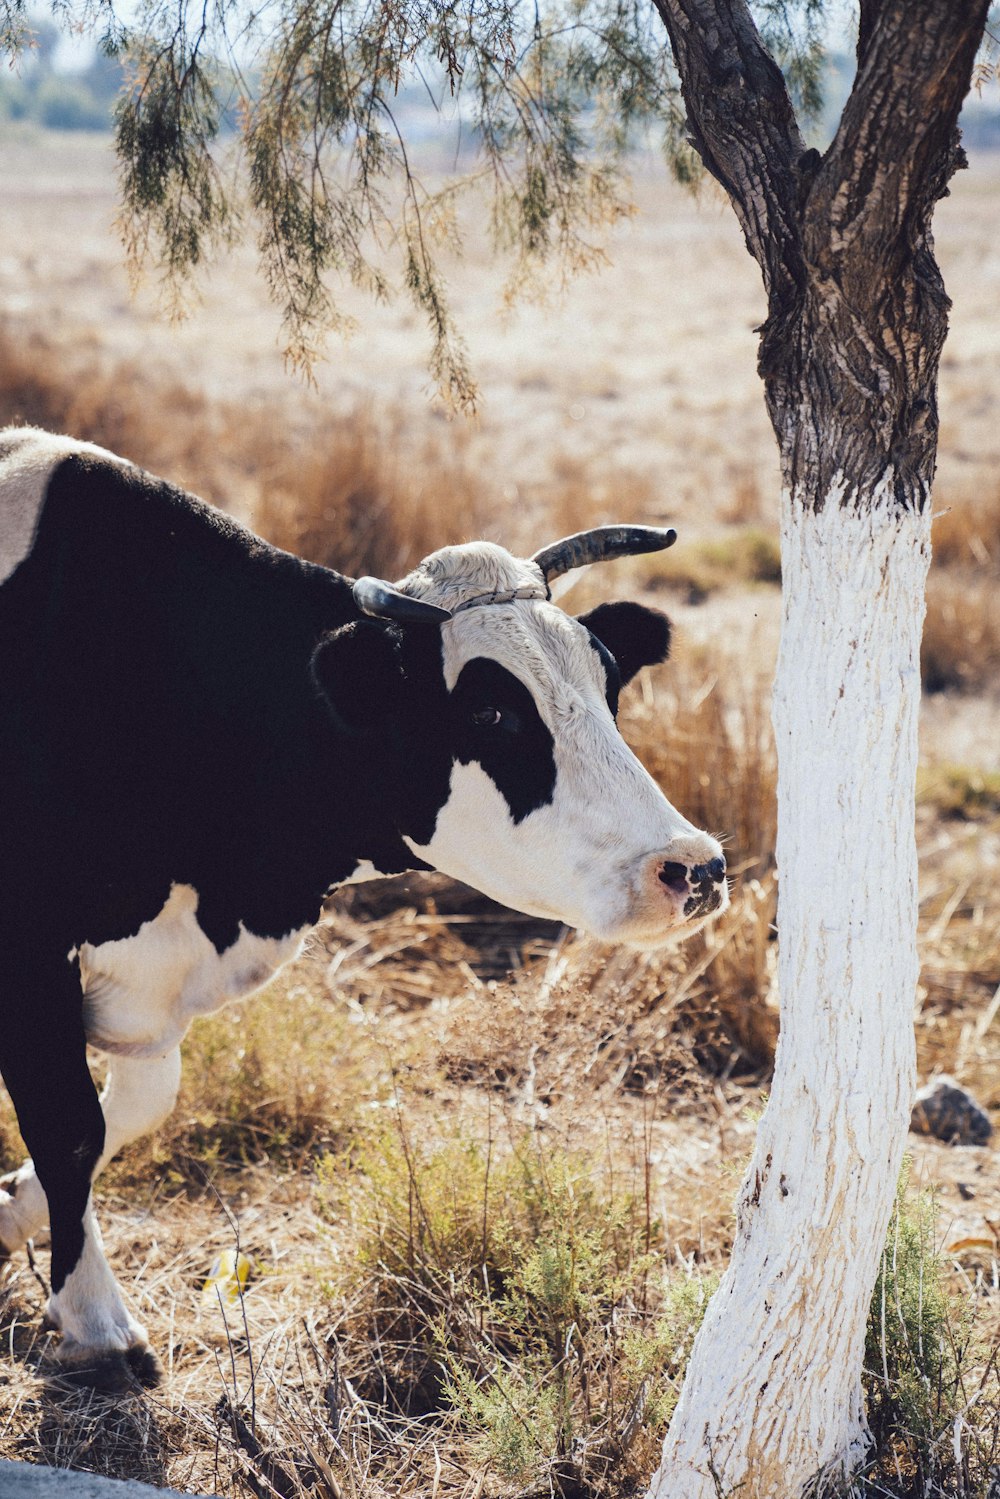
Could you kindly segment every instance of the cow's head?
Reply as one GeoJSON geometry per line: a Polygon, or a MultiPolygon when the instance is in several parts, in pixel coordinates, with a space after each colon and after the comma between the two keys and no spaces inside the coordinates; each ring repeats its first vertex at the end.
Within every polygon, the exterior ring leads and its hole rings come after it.
{"type": "Polygon", "coordinates": [[[560,542],[525,561],[488,542],[444,548],[432,554],[396,586],[362,578],[354,587],[363,618],[325,638],[313,658],[316,679],[342,725],[371,740],[373,757],[392,744],[393,780],[407,788],[393,806],[400,836],[419,860],[516,909],[578,926],[604,939],[651,947],[694,929],[729,903],[722,847],[676,811],[621,738],[615,722],[619,692],[642,666],[665,660],[671,625],[661,613],[633,603],[610,603],[574,619],[550,601],[549,583],[559,574],[597,559],[670,545],[673,531],[609,527],[560,542]]]}

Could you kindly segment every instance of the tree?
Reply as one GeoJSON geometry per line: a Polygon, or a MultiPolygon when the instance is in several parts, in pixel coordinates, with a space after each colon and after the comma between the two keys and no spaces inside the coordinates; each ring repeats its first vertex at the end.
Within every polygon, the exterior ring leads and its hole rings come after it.
{"type": "MultiPolygon", "coordinates": [[[[963,159],[956,125],[986,21],[988,0],[860,0],[856,81],[829,149],[807,149],[796,114],[815,105],[820,6],[808,0],[790,18],[780,1],[709,0],[558,0],[523,11],[511,0],[287,0],[276,16],[245,19],[234,4],[149,6],[140,35],[127,37],[107,0],[89,0],[109,48],[128,47],[133,79],[117,114],[126,235],[133,256],[149,251],[181,278],[219,237],[237,232],[229,178],[214,147],[229,92],[242,95],[246,192],[268,281],[285,307],[293,360],[309,363],[321,327],[337,318],[326,276],[338,268],[382,295],[387,280],[373,245],[388,231],[402,253],[406,284],[432,325],[434,370],[459,405],[473,394],[431,250],[434,236],[453,232],[449,193],[430,193],[416,177],[393,103],[401,80],[422,77],[469,116],[494,194],[494,224],[521,277],[555,248],[575,263],[594,256],[587,231],[622,210],[617,169],[633,126],[659,119],[676,171],[690,175],[697,157],[728,193],[767,290],[758,366],[781,455],[784,622],[774,701],[779,757],[780,976],[783,1025],[772,1091],[740,1198],[734,1257],[701,1330],[651,1493],[659,1499],[783,1499],[841,1491],[867,1448],[860,1378],[866,1316],[900,1165],[915,1078],[911,1017],[916,975],[916,858],[913,824],[920,639],[938,428],[936,382],[949,305],[933,253],[932,212],[963,159]],[[268,43],[249,79],[249,34],[268,43]],[[385,187],[394,170],[402,185],[398,210],[385,187]]],[[[2,0],[12,29],[20,0],[2,0]]]]}
{"type": "Polygon", "coordinates": [[[834,140],[823,156],[804,149],[780,74],[764,51],[742,3],[657,0],[671,39],[699,153],[729,194],[768,290],[768,317],[761,333],[760,370],[782,461],[784,617],[774,712],[779,754],[779,974],[783,1022],[772,1093],[740,1197],[734,1257],[698,1340],[652,1493],[668,1499],[725,1492],[783,1495],[840,1491],[868,1446],[860,1384],[865,1321],[907,1131],[915,1071],[911,1015],[916,982],[916,857],[913,822],[920,641],[930,549],[930,499],[938,432],[936,385],[949,305],[933,254],[931,214],[962,157],[956,124],[987,17],[983,0],[931,0],[924,5],[861,0],[857,76],[834,140]]]}

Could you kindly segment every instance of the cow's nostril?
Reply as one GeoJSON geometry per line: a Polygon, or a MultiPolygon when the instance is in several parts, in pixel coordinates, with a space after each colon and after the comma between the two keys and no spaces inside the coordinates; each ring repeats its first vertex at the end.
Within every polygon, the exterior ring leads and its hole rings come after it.
{"type": "Polygon", "coordinates": [[[658,878],[667,888],[679,892],[686,892],[687,887],[688,867],[680,863],[668,861],[662,864],[658,872],[658,878]]]}
{"type": "Polygon", "coordinates": [[[723,858],[716,858],[705,864],[692,867],[691,872],[692,884],[700,886],[718,884],[723,879],[725,872],[725,862],[723,858]]]}

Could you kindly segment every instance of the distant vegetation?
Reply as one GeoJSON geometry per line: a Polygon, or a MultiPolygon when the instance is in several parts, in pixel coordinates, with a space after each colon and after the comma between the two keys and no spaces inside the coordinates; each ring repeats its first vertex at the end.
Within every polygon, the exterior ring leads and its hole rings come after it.
{"type": "MultiPolygon", "coordinates": [[[[95,49],[89,62],[81,68],[68,69],[59,58],[60,29],[45,17],[35,17],[29,22],[34,44],[21,55],[15,69],[0,71],[0,122],[21,121],[56,130],[108,131],[112,127],[114,105],[124,82],[124,63],[122,57],[109,57],[95,49]]],[[[854,58],[847,53],[830,52],[825,62],[823,89],[824,105],[813,128],[814,142],[821,147],[830,139],[854,78],[854,58]]],[[[1000,111],[989,97],[980,92],[972,94],[961,120],[966,144],[976,149],[1000,149],[1000,111]]],[[[424,129],[416,128],[416,137],[451,130],[442,120],[433,121],[426,88],[402,85],[399,101],[406,116],[427,116],[424,129]]],[[[224,131],[236,129],[236,114],[220,99],[220,123],[224,131]]]]}
{"type": "Polygon", "coordinates": [[[56,26],[44,19],[32,22],[33,47],[23,54],[16,67],[0,73],[0,122],[22,121],[57,130],[105,131],[111,129],[113,106],[122,84],[123,68],[120,60],[95,51],[90,62],[80,71],[69,72],[56,65],[60,33],[56,26]]]}

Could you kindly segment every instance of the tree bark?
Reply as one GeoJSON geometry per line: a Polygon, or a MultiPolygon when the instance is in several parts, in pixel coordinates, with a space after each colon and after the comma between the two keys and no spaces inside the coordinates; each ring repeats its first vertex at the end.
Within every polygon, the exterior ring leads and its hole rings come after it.
{"type": "Polygon", "coordinates": [[[772,1091],[739,1199],[733,1258],[700,1332],[649,1499],[796,1499],[839,1491],[868,1448],[860,1375],[867,1315],[904,1147],[915,1075],[912,1016],[916,979],[916,856],[913,826],[920,646],[937,433],[936,381],[949,304],[933,254],[931,213],[962,159],[956,122],[986,18],[986,0],[861,0],[858,75],[834,142],[824,156],[804,149],[782,78],[760,42],[744,0],[656,0],[674,48],[695,146],[731,197],[769,296],[758,361],[781,458],[784,613],[774,708],[779,764],[779,971],[783,1023],[772,1091]]]}
{"type": "Polygon", "coordinates": [[[785,495],[782,542],[786,605],[775,696],[779,764],[780,979],[782,1024],[773,1088],[739,1200],[732,1263],[705,1317],[651,1493],[662,1499],[712,1499],[735,1492],[744,1499],[784,1499],[843,1483],[867,1450],[860,1377],[867,1313],[898,1177],[914,1088],[913,1004],[916,981],[916,865],[913,818],[923,587],[929,555],[929,506],[899,511],[889,480],[866,498],[866,513],[844,508],[839,488],[817,510],[813,496],[785,495]]]}

